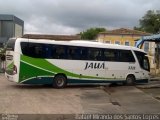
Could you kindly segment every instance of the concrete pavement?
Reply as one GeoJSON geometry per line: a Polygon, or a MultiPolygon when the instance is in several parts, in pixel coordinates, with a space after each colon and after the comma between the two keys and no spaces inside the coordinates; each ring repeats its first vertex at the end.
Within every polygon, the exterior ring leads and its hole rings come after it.
{"type": "Polygon", "coordinates": [[[143,113],[149,114],[154,113],[160,113],[160,102],[149,95],[140,90],[133,86],[118,86],[112,87],[106,86],[108,87],[90,86],[69,86],[63,89],[55,89],[48,86],[23,85],[19,85],[15,83],[8,81],[4,78],[4,74],[0,74],[0,113],[29,114],[85,114],[90,113],[94,114],[97,113],[101,114],[116,113],[143,113]]]}

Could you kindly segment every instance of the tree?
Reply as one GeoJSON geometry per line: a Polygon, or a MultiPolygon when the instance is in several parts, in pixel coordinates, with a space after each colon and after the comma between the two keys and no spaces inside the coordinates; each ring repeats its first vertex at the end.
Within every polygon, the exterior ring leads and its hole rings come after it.
{"type": "Polygon", "coordinates": [[[140,27],[134,27],[135,30],[139,30],[155,34],[160,32],[160,11],[159,10],[155,11],[154,10],[151,10],[147,11],[147,13],[142,17],[143,18],[139,20],[140,27]]]}
{"type": "Polygon", "coordinates": [[[87,30],[80,33],[81,37],[81,39],[84,39],[91,40],[95,39],[99,32],[103,32],[107,30],[104,28],[89,28],[91,29],[87,29],[87,30]]]}

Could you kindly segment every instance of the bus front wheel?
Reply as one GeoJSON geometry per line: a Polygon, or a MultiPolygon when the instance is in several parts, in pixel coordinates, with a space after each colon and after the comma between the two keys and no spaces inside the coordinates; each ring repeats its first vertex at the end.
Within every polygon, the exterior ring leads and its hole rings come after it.
{"type": "Polygon", "coordinates": [[[128,75],[126,79],[125,84],[130,86],[135,84],[135,79],[134,75],[128,75]]]}
{"type": "Polygon", "coordinates": [[[63,75],[59,74],[58,76],[57,74],[54,78],[53,83],[53,87],[58,88],[64,88],[66,86],[67,82],[67,78],[63,75]]]}

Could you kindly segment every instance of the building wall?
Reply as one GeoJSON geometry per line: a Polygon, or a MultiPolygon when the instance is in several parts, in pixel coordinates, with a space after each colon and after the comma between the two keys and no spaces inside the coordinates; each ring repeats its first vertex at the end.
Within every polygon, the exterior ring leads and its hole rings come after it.
{"type": "Polygon", "coordinates": [[[1,35],[1,20],[0,22],[0,37],[1,35]]]}
{"type": "Polygon", "coordinates": [[[136,36],[122,35],[99,35],[97,39],[99,41],[105,43],[116,44],[117,41],[121,42],[120,43],[120,45],[125,45],[126,42],[129,42],[129,46],[135,46],[135,44],[136,42],[134,41],[140,38],[140,36],[136,36]]]}
{"type": "Polygon", "coordinates": [[[23,35],[23,30],[24,24],[23,20],[20,19],[13,15],[10,15],[0,14],[0,45],[4,45],[8,40],[9,38],[16,37],[22,37],[23,35]]]}
{"type": "Polygon", "coordinates": [[[12,21],[1,21],[1,37],[7,37],[7,38],[15,36],[14,35],[14,31],[13,33],[14,29],[14,26],[12,21]]]}
{"type": "Polygon", "coordinates": [[[15,35],[14,36],[18,37],[22,37],[23,33],[23,27],[17,24],[15,24],[15,35]]]}

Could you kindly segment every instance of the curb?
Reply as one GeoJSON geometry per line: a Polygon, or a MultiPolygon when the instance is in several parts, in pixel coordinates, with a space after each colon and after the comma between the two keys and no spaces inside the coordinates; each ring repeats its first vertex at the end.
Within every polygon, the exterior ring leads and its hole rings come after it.
{"type": "Polygon", "coordinates": [[[160,96],[155,96],[156,99],[160,100],[160,96]]]}
{"type": "Polygon", "coordinates": [[[160,77],[151,77],[150,80],[153,81],[160,81],[160,77]]]}
{"type": "MultiPolygon", "coordinates": [[[[156,88],[160,88],[160,84],[154,84],[150,85],[138,85],[135,87],[145,89],[156,88]]],[[[160,96],[159,95],[159,97],[160,97],[160,96]]]]}

